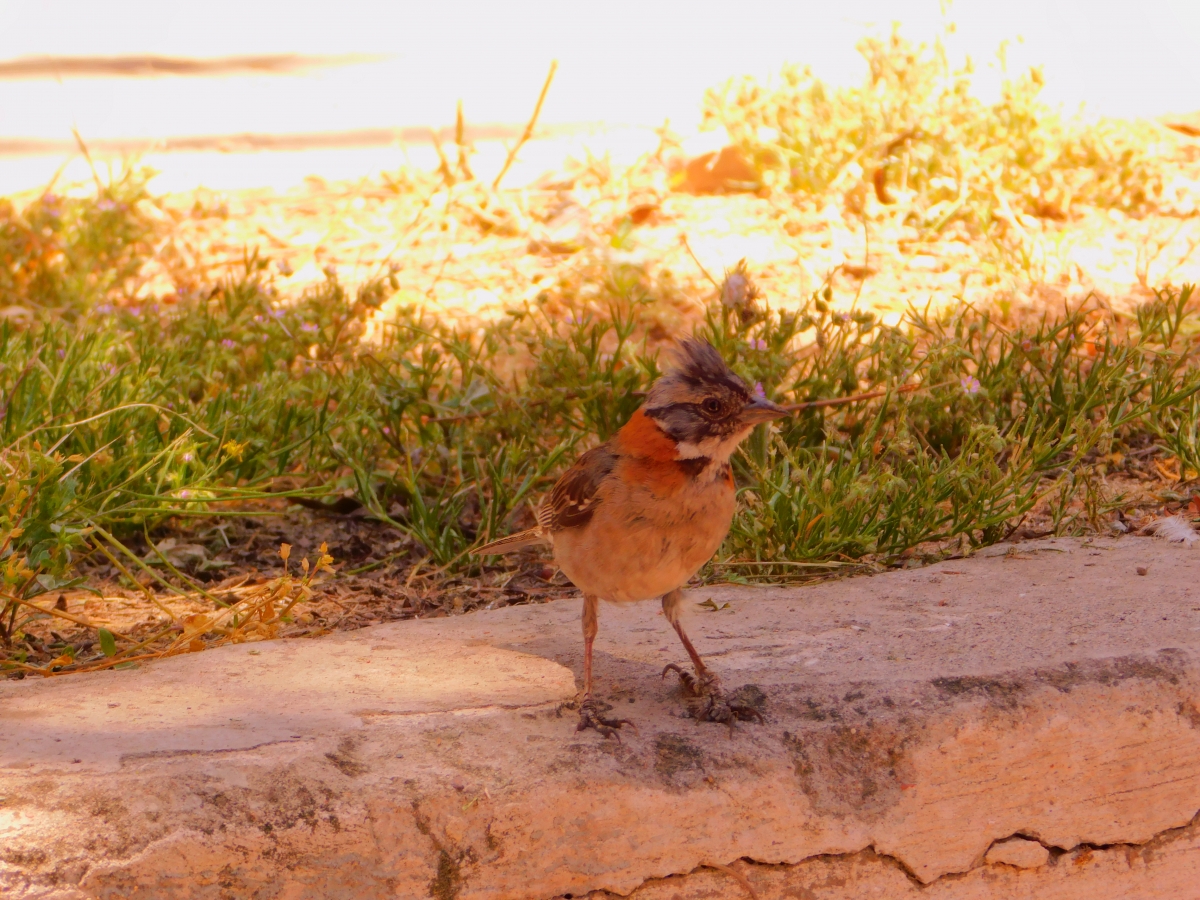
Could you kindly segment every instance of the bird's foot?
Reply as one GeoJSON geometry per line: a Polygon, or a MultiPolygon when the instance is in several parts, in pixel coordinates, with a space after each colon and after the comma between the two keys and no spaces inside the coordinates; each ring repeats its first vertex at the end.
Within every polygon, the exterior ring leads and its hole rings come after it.
{"type": "Polygon", "coordinates": [[[588,728],[594,729],[606,737],[614,737],[620,742],[618,731],[623,725],[629,725],[636,730],[636,726],[631,720],[615,718],[605,718],[600,711],[593,698],[589,696],[584,699],[580,705],[580,720],[577,726],[576,731],[582,731],[588,728]]]}
{"type": "Polygon", "coordinates": [[[737,721],[755,720],[765,724],[765,719],[757,707],[743,702],[740,696],[745,690],[740,690],[732,695],[727,695],[723,692],[717,675],[707,671],[697,676],[684,670],[676,664],[668,664],[663,671],[663,677],[672,670],[678,675],[684,692],[688,715],[695,720],[725,724],[733,732],[737,721]]]}

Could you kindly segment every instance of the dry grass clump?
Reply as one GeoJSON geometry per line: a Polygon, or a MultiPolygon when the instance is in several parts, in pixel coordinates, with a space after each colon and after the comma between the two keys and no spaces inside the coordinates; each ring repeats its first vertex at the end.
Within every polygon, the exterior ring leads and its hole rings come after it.
{"type": "Polygon", "coordinates": [[[1067,222],[1094,210],[1114,210],[1136,218],[1152,213],[1187,217],[1195,214],[1194,179],[1177,178],[1181,164],[1196,161],[1196,154],[1167,130],[1145,122],[1068,118],[1042,101],[1042,71],[1034,67],[1004,81],[1000,100],[987,104],[974,93],[972,64],[952,65],[940,38],[932,44],[912,43],[896,30],[887,38],[865,38],[858,46],[868,65],[868,78],[859,86],[832,88],[801,66],[786,66],[770,83],[741,77],[706,93],[704,115],[709,125],[721,125],[762,172],[763,181],[777,189],[823,203],[835,198],[882,230],[890,221],[910,227],[912,240],[928,243],[946,235],[981,244],[990,283],[1000,282],[1005,274],[1045,275],[1047,247],[1042,223],[1067,222]]]}
{"type": "Polygon", "coordinates": [[[704,113],[709,123],[723,125],[780,187],[816,196],[832,193],[857,194],[860,205],[868,189],[882,205],[902,204],[903,214],[935,234],[953,220],[965,221],[981,232],[1017,212],[1048,218],[1064,218],[1083,205],[1140,213],[1172,199],[1166,196],[1170,170],[1141,125],[1120,121],[1089,122],[1067,119],[1040,100],[1044,78],[1037,67],[1005,80],[1000,101],[987,105],[974,93],[972,64],[953,67],[940,39],[931,45],[910,43],[897,29],[887,39],[865,38],[857,47],[869,66],[865,84],[833,89],[800,66],[785,66],[773,83],[742,77],[706,93],[704,113]]]}

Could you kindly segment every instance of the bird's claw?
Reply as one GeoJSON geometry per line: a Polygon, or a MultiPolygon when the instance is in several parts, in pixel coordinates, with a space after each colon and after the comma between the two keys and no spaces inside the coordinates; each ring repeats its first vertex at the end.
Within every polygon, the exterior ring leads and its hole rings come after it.
{"type": "Polygon", "coordinates": [[[685,694],[688,715],[695,720],[721,723],[727,725],[732,735],[737,721],[756,720],[760,723],[766,723],[762,713],[755,707],[730,701],[721,689],[718,676],[710,672],[695,676],[672,663],[663,668],[663,677],[672,670],[678,675],[685,694]]]}
{"type": "Polygon", "coordinates": [[[686,692],[690,695],[694,695],[698,694],[697,683],[696,679],[693,675],[674,663],[670,663],[665,666],[662,672],[662,677],[665,678],[668,672],[675,672],[678,676],[686,692]]]}
{"type": "Polygon", "coordinates": [[[618,731],[623,725],[630,725],[636,731],[636,726],[631,720],[615,718],[605,718],[598,709],[593,699],[589,697],[580,704],[580,720],[575,731],[582,731],[588,728],[593,728],[605,737],[614,737],[620,743],[620,737],[618,731]]]}

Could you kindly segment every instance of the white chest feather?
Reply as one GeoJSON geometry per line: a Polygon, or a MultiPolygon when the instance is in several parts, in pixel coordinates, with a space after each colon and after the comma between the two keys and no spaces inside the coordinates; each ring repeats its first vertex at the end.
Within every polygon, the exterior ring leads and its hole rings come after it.
{"type": "MultiPolygon", "coordinates": [[[[749,434],[752,430],[752,425],[730,435],[708,437],[694,443],[690,442],[682,442],[677,445],[679,459],[691,459],[706,458],[712,460],[718,467],[728,461],[739,445],[749,434]]],[[[715,469],[713,465],[708,469],[715,469]]]]}

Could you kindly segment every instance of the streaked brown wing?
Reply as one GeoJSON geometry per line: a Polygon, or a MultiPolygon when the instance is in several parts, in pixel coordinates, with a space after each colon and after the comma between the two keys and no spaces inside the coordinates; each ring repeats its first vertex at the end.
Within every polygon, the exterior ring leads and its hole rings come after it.
{"type": "Polygon", "coordinates": [[[537,513],[539,525],[546,531],[552,533],[568,528],[581,527],[590,520],[599,501],[598,491],[605,478],[611,473],[616,464],[617,456],[606,444],[584,453],[559,479],[537,513]]]}

